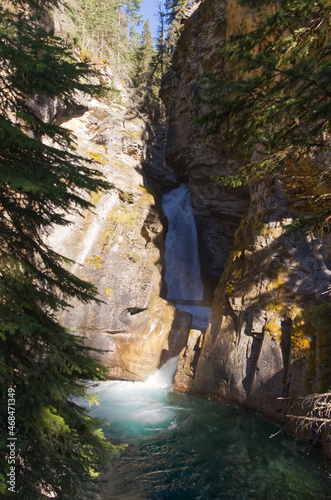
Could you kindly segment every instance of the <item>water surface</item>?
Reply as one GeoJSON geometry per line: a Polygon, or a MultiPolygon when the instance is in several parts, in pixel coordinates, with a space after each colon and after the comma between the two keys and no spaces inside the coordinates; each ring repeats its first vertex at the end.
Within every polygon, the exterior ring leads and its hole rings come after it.
{"type": "Polygon", "coordinates": [[[159,499],[188,500],[192,499],[211,500],[306,500],[331,499],[330,478],[321,458],[310,455],[306,446],[283,432],[270,439],[280,428],[257,415],[219,401],[176,392],[171,389],[170,374],[177,361],[172,359],[169,366],[152,376],[145,383],[112,381],[102,383],[90,390],[98,391],[101,404],[90,411],[94,415],[111,423],[103,431],[114,442],[128,443],[128,447],[103,476],[99,495],[93,498],[105,500],[140,500],[159,499]]]}

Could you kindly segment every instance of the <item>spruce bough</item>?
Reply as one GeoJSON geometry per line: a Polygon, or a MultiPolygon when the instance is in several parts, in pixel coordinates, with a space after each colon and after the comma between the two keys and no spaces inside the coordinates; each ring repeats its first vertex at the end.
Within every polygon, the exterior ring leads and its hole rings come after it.
{"type": "MultiPolygon", "coordinates": [[[[206,133],[218,136],[223,146],[241,152],[246,161],[239,175],[216,177],[218,183],[231,187],[241,186],[253,177],[261,178],[282,172],[290,165],[309,162],[322,153],[327,154],[330,150],[331,84],[331,60],[330,24],[331,6],[329,0],[281,0],[276,3],[266,0],[240,0],[241,5],[256,9],[258,21],[255,28],[248,33],[233,36],[220,48],[219,55],[227,60],[227,75],[221,79],[211,73],[204,75],[204,96],[201,100],[209,109],[199,120],[205,125],[206,133]],[[258,159],[251,160],[253,150],[260,153],[258,159]]],[[[303,188],[299,194],[305,202],[310,215],[296,225],[306,224],[313,229],[326,229],[331,219],[331,168],[325,168],[314,172],[306,182],[317,187],[319,192],[307,192],[303,188]]],[[[301,183],[299,172],[295,180],[301,183]]]]}
{"type": "Polygon", "coordinates": [[[28,0],[24,2],[11,2],[10,9],[0,6],[0,242],[0,407],[1,415],[0,436],[0,493],[6,497],[14,492],[8,492],[10,467],[8,441],[9,431],[15,439],[15,492],[21,498],[34,500],[52,495],[58,498],[82,498],[82,491],[86,492],[87,484],[93,481],[102,467],[118,449],[104,439],[100,430],[100,422],[90,417],[87,410],[76,405],[71,398],[87,396],[84,379],[99,380],[105,378],[105,368],[91,358],[82,338],[72,335],[58,323],[57,312],[68,306],[73,296],[83,301],[98,300],[95,287],[71,274],[66,268],[68,260],[55,252],[45,243],[44,235],[55,225],[68,225],[67,213],[89,208],[88,194],[97,190],[110,188],[101,174],[76,153],[70,132],[55,124],[44,121],[37,111],[36,103],[59,99],[69,108],[75,104],[75,92],[80,91],[95,95],[102,94],[102,88],[87,83],[94,72],[87,64],[77,62],[60,39],[44,30],[41,25],[43,9],[56,5],[52,0],[41,2],[28,0]],[[15,400],[15,405],[8,408],[8,396],[15,400]]]}

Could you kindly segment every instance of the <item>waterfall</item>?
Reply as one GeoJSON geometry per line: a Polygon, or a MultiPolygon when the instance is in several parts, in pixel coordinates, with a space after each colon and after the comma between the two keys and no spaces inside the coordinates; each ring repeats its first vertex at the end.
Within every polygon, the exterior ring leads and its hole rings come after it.
{"type": "Polygon", "coordinates": [[[172,388],[174,376],[178,366],[179,356],[170,359],[158,370],[154,373],[150,375],[144,383],[146,387],[165,388],[172,388]]]}
{"type": "Polygon", "coordinates": [[[198,249],[198,240],[194,215],[191,203],[190,194],[188,188],[185,184],[181,184],[179,187],[163,196],[162,204],[164,212],[168,220],[168,230],[165,243],[165,274],[164,279],[167,285],[167,294],[166,298],[174,301],[178,309],[191,313],[193,317],[192,328],[203,329],[206,327],[210,313],[210,307],[203,307],[193,303],[202,301],[204,288],[201,276],[198,249]]]}
{"type": "MultiPolygon", "coordinates": [[[[298,442],[279,434],[279,428],[257,416],[218,401],[172,390],[172,381],[179,357],[171,359],[144,382],[112,381],[91,384],[89,392],[98,394],[101,404],[90,408],[90,415],[110,423],[103,429],[106,437],[117,443],[127,443],[128,447],[101,478],[95,500],[119,499],[149,500],[170,498],[211,500],[221,498],[225,500],[280,498],[287,500],[295,498],[313,500],[329,498],[329,481],[319,463],[315,464],[298,442]],[[270,440],[271,435],[276,436],[274,440],[270,440]]],[[[209,308],[193,306],[192,302],[202,300],[203,286],[200,274],[195,224],[188,191],[184,185],[164,196],[164,210],[169,220],[169,229],[166,240],[166,272],[165,277],[168,287],[168,296],[178,308],[187,310],[191,313],[196,324],[206,325],[209,308]]],[[[88,407],[88,401],[79,401],[81,405],[88,407]]]]}
{"type": "Polygon", "coordinates": [[[163,210],[168,220],[168,231],[165,244],[166,248],[165,255],[166,269],[164,279],[167,285],[167,298],[171,299],[194,300],[202,300],[203,294],[203,285],[200,272],[200,267],[198,251],[198,242],[194,216],[189,191],[186,185],[182,184],[176,189],[163,196],[163,210]]]}

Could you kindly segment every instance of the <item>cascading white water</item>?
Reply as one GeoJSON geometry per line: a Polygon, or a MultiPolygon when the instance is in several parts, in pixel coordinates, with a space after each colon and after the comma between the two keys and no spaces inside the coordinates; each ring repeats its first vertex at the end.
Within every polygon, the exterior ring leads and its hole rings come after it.
{"type": "MultiPolygon", "coordinates": [[[[174,426],[174,413],[172,408],[165,404],[166,397],[173,383],[173,377],[177,367],[178,361],[178,357],[171,359],[152,375],[144,382],[114,381],[103,382],[90,386],[89,393],[97,393],[102,402],[102,405],[92,407],[90,414],[94,416],[110,423],[112,436],[117,435],[127,442],[174,426]]],[[[88,406],[87,400],[79,404],[81,405],[88,406]]]]}
{"type": "MultiPolygon", "coordinates": [[[[173,425],[173,410],[165,404],[168,393],[173,384],[173,379],[178,363],[178,357],[171,359],[144,382],[108,381],[90,387],[90,392],[97,392],[103,404],[91,409],[91,414],[111,423],[112,429],[127,440],[169,428],[173,425]]],[[[200,272],[197,235],[193,211],[191,204],[190,195],[186,184],[165,195],[163,199],[163,208],[168,220],[168,227],[165,256],[166,266],[165,279],[167,283],[168,291],[167,296],[174,300],[201,301],[203,296],[203,285],[200,272]]],[[[202,327],[206,326],[210,309],[186,304],[177,305],[178,309],[187,310],[202,322],[202,327]]]]}
{"type": "Polygon", "coordinates": [[[166,248],[165,253],[165,257],[166,267],[164,279],[167,285],[167,298],[171,299],[192,300],[202,300],[203,294],[203,284],[201,279],[196,226],[189,191],[186,185],[182,184],[176,189],[164,195],[162,204],[164,212],[168,220],[168,230],[165,244],[166,248]]]}
{"type": "Polygon", "coordinates": [[[173,378],[177,368],[179,358],[178,356],[168,360],[161,368],[154,373],[150,375],[144,383],[146,387],[157,388],[164,388],[168,389],[172,387],[173,383],[173,378]]]}
{"type": "MultiPolygon", "coordinates": [[[[167,285],[167,298],[171,300],[196,301],[201,301],[203,298],[203,292],[204,288],[201,276],[198,249],[198,240],[194,215],[191,203],[190,194],[187,185],[183,184],[176,189],[163,196],[162,204],[163,210],[168,220],[168,230],[165,243],[165,258],[166,266],[164,279],[167,285]]],[[[193,317],[192,328],[204,329],[207,325],[210,312],[210,308],[196,305],[182,303],[175,306],[181,310],[191,313],[193,317]]]]}

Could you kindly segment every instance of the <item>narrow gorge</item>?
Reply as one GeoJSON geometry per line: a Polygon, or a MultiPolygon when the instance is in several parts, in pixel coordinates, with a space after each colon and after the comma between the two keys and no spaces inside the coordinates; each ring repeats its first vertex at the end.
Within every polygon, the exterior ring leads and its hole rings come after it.
{"type": "MultiPolygon", "coordinates": [[[[241,8],[234,1],[220,2],[207,0],[193,4],[178,42],[173,64],[163,81],[162,95],[169,117],[169,126],[150,124],[137,113],[130,111],[130,92],[118,81],[114,81],[122,97],[110,106],[95,101],[87,102],[84,114],[65,123],[78,136],[78,147],[100,167],[114,187],[108,192],[94,195],[95,210],[58,233],[50,234],[49,240],[57,250],[75,261],[73,270],[80,276],[95,283],[103,300],[103,304],[89,305],[73,304],[74,308],[64,314],[63,323],[86,337],[87,345],[104,351],[97,356],[108,368],[109,379],[144,380],[172,356],[181,354],[174,388],[237,402],[283,423],[289,404],[311,393],[330,388],[330,341],[328,316],[330,311],[327,293],[331,277],[330,239],[328,233],[323,236],[289,233],[285,226],[298,217],[302,208],[296,203],[289,173],[278,180],[253,182],[246,188],[230,189],[218,186],[210,177],[238,172],[242,161],[239,154],[231,156],[220,148],[216,139],[204,137],[201,126],[196,121],[195,97],[202,91],[198,76],[209,70],[221,73],[228,70],[216,52],[217,44],[254,22],[254,11],[241,8]],[[194,213],[197,236],[186,233],[194,213]],[[189,249],[195,247],[192,239],[197,238],[198,255],[189,256],[189,249]],[[203,319],[191,318],[192,307],[198,309],[203,319]],[[193,210],[185,204],[190,192],[193,210]],[[166,227],[170,238],[165,250],[166,227]],[[170,222],[173,213],[179,218],[170,222]],[[319,321],[319,316],[325,316],[326,321],[319,321]]],[[[329,157],[318,156],[312,160],[311,169],[325,169],[329,157]]]]}
{"type": "MultiPolygon", "coordinates": [[[[128,90],[117,80],[114,85],[121,91],[119,102],[110,106],[93,101],[87,103],[85,113],[66,122],[66,126],[77,135],[79,148],[100,167],[114,187],[107,193],[96,194],[93,200],[95,210],[58,233],[50,234],[49,240],[57,250],[75,261],[73,271],[96,284],[104,303],[97,305],[73,304],[74,308],[64,314],[63,323],[86,337],[87,345],[105,351],[97,356],[109,369],[109,377],[130,380],[144,380],[167,360],[168,355],[176,356],[182,353],[175,381],[175,389],[220,397],[240,403],[283,423],[289,402],[330,387],[330,339],[328,327],[314,325],[314,312],[329,311],[326,293],[330,282],[330,236],[289,234],[285,227],[301,213],[294,200],[290,178],[251,183],[248,188],[229,189],[220,187],[210,178],[214,175],[235,173],[241,165],[240,155],[230,156],[220,149],[216,139],[203,137],[201,126],[195,122],[195,99],[200,92],[199,75],[209,70],[221,73],[228,70],[216,54],[216,46],[234,32],[246,29],[243,20],[255,19],[251,9],[244,13],[235,3],[206,0],[191,7],[178,43],[172,67],[164,78],[162,95],[169,117],[165,140],[165,127],[148,124],[139,114],[130,111],[128,90]],[[189,314],[182,311],[185,301],[197,301],[203,306],[205,327],[197,329],[189,314]],[[196,255],[189,261],[187,249],[195,245],[185,231],[193,214],[196,223],[200,265],[196,255]],[[171,234],[166,251],[164,246],[168,214],[174,211],[183,218],[181,227],[171,234]],[[186,191],[179,187],[172,194],[163,194],[177,186],[179,182],[186,182],[192,200],[193,212],[185,206],[186,191]],[[201,278],[195,276],[195,284],[190,284],[190,273],[201,273],[201,278]],[[177,266],[170,279],[167,274],[174,261],[177,266]],[[164,266],[165,255],[169,263],[164,266]]],[[[329,159],[321,157],[314,160],[311,168],[321,169],[329,159]]]]}
{"type": "MultiPolygon", "coordinates": [[[[91,498],[98,500],[202,499],[207,500],[307,500],[330,499],[331,426],[330,421],[331,377],[331,238],[328,223],[319,231],[305,230],[297,221],[314,216],[305,200],[325,196],[325,214],[330,208],[330,151],[313,149],[308,156],[290,159],[283,170],[249,177],[247,182],[227,188],[224,178],[241,174],[243,166],[265,156],[263,144],[248,154],[223,144],[220,133],[209,133],[203,118],[208,111],[206,73],[227,80],[246,68],[237,68],[234,60],[220,55],[218,48],[233,36],[248,32],[259,23],[258,2],[235,0],[201,0],[171,3],[176,40],[169,37],[160,53],[149,57],[149,76],[141,70],[141,82],[131,78],[120,64],[143,52],[129,52],[129,43],[137,50],[137,34],[119,49],[119,40],[139,11],[140,2],[107,3],[113,28],[109,61],[77,42],[76,35],[93,44],[77,13],[93,16],[93,3],[72,1],[70,18],[60,1],[60,8],[47,0],[51,14],[28,2],[26,20],[35,8],[41,17],[35,21],[45,39],[54,31],[58,43],[75,47],[73,55],[62,52],[66,65],[71,57],[80,69],[88,59],[95,69],[87,77],[83,71],[61,101],[50,90],[40,99],[28,87],[22,108],[3,112],[21,142],[12,165],[5,154],[2,168],[9,180],[3,181],[3,215],[0,221],[10,237],[0,247],[4,264],[0,274],[1,293],[14,290],[0,302],[4,317],[0,340],[6,346],[0,354],[12,369],[2,369],[5,391],[3,407],[7,411],[8,394],[17,394],[17,429],[23,429],[15,464],[23,493],[34,483],[38,498],[91,498]],[[29,141],[37,143],[31,166],[42,164],[31,175],[23,160],[29,141]],[[46,479],[34,479],[49,449],[55,452],[46,479]],[[44,156],[71,168],[67,178],[59,169],[54,177],[44,156]],[[112,456],[111,463],[103,461],[104,445],[112,456]],[[32,246],[15,249],[15,238],[32,246]],[[82,184],[71,186],[73,171],[82,184]],[[26,440],[32,427],[36,430],[30,445],[26,440]],[[91,478],[92,490],[83,489],[87,477],[91,478]],[[152,78],[159,71],[159,88],[152,78]],[[72,482],[65,477],[79,470],[72,482]],[[89,85],[101,91],[88,94],[89,85]]],[[[21,16],[11,4],[6,16],[17,19],[19,33],[21,16]]],[[[4,480],[9,461],[0,474],[0,496],[5,489],[4,480]]]]}

